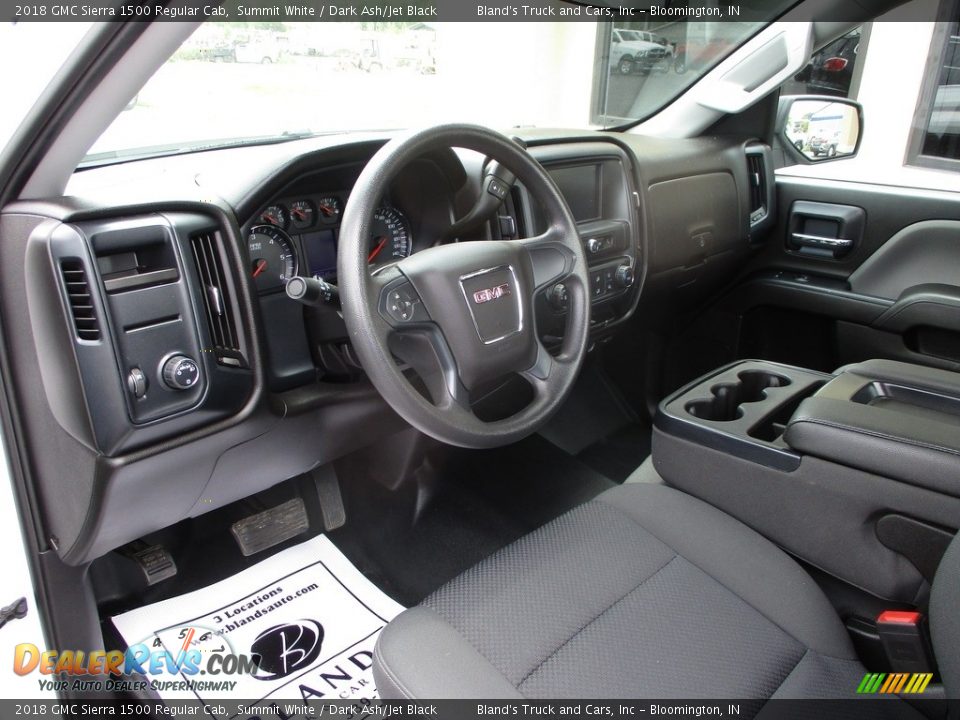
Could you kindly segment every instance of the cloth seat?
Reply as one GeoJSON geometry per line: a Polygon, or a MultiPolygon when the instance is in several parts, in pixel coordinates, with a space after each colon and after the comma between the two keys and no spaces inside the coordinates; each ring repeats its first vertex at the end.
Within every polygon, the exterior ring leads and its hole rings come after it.
{"type": "Polygon", "coordinates": [[[402,613],[382,632],[375,650],[374,676],[383,698],[702,698],[853,698],[865,671],[837,614],[811,577],[790,557],[742,523],[694,497],[660,484],[636,483],[612,489],[495,554],[432,594],[419,606],[402,613]]]}

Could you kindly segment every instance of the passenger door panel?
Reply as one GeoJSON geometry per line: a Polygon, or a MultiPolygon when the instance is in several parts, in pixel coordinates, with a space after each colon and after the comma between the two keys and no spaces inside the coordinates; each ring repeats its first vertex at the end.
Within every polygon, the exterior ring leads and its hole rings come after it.
{"type": "Polygon", "coordinates": [[[960,197],[952,193],[783,176],[777,178],[779,217],[760,254],[754,259],[746,276],[719,304],[717,311],[739,317],[734,356],[759,357],[825,370],[877,356],[950,369],[960,369],[960,197]]]}

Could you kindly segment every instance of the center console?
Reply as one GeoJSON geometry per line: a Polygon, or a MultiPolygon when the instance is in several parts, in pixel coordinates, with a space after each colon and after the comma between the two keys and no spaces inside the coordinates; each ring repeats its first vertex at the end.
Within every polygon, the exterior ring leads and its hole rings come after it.
{"type": "Polygon", "coordinates": [[[678,390],[660,404],[653,433],[653,463],[668,483],[701,498],[745,522],[804,561],[884,599],[915,604],[928,590],[939,560],[960,523],[960,374],[896,362],[876,360],[845,367],[830,375],[770,362],[742,361],[724,367],[678,390]]]}

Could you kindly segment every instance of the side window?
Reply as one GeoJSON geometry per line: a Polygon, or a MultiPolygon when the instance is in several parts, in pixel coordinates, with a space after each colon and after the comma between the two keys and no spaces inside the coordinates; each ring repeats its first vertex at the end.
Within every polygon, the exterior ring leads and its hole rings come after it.
{"type": "Polygon", "coordinates": [[[913,124],[907,158],[908,164],[955,170],[960,170],[960,3],[951,2],[945,14],[949,21],[939,23],[933,38],[923,86],[913,124]]]}

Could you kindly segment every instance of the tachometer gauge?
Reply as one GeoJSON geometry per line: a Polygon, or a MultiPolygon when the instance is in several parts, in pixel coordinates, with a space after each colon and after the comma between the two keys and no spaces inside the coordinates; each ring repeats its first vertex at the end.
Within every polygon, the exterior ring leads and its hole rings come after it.
{"type": "Polygon", "coordinates": [[[335,224],[339,222],[341,211],[341,204],[339,199],[334,196],[326,196],[318,199],[317,206],[321,222],[328,224],[335,224]]]}
{"type": "Polygon", "coordinates": [[[259,225],[252,228],[248,237],[248,243],[250,262],[250,272],[259,293],[283,288],[286,282],[297,273],[297,258],[291,238],[280,228],[269,225],[259,225]]]}
{"type": "Polygon", "coordinates": [[[302,200],[291,203],[290,207],[290,220],[292,229],[301,230],[309,227],[313,224],[315,215],[313,203],[308,200],[302,200]]]}
{"type": "Polygon", "coordinates": [[[261,213],[259,220],[264,223],[283,229],[287,229],[288,217],[286,212],[282,205],[277,204],[269,206],[261,213]]]}
{"type": "Polygon", "coordinates": [[[382,206],[376,210],[373,216],[372,235],[368,248],[368,263],[373,267],[384,264],[407,257],[411,251],[411,238],[408,224],[405,217],[396,209],[388,206],[382,206]]]}

